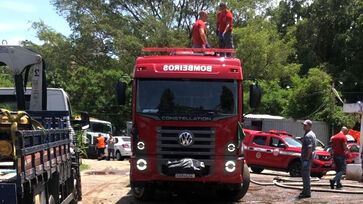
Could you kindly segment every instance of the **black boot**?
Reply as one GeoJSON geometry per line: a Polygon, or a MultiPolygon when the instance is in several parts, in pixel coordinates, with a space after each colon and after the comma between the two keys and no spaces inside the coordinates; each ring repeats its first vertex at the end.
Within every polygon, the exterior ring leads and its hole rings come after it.
{"type": "Polygon", "coordinates": [[[331,189],[334,189],[334,185],[335,181],[331,179],[330,181],[329,179],[331,189]]]}

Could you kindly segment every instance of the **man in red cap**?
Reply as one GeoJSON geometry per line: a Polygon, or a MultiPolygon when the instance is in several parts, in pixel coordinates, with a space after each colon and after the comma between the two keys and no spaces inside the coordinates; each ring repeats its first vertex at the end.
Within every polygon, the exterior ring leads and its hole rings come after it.
{"type": "MultiPolygon", "coordinates": [[[[233,15],[229,9],[228,11],[226,4],[224,3],[220,3],[219,8],[220,6],[219,11],[217,15],[217,27],[216,34],[218,35],[219,39],[219,48],[234,49],[232,32],[233,28],[233,15]]],[[[227,57],[231,57],[231,53],[227,53],[227,57]]],[[[225,53],[221,53],[221,56],[225,56],[225,53]]]]}
{"type": "Polygon", "coordinates": [[[302,192],[299,194],[298,199],[309,198],[311,197],[311,184],[310,182],[311,166],[315,156],[316,139],[316,135],[315,134],[312,130],[312,121],[310,120],[305,120],[302,124],[304,125],[303,128],[305,132],[304,136],[303,136],[301,141],[302,141],[301,157],[302,165],[301,163],[302,168],[301,173],[302,173],[303,187],[302,192]]]}

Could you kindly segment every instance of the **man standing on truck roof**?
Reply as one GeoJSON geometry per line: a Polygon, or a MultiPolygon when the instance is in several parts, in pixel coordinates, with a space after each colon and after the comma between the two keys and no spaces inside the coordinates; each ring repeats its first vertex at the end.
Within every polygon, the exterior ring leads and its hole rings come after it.
{"type": "Polygon", "coordinates": [[[105,142],[105,138],[101,135],[103,134],[99,134],[97,138],[96,137],[97,148],[98,160],[99,160],[103,159],[104,155],[104,151],[106,146],[105,142]]]}
{"type": "MultiPolygon", "coordinates": [[[[219,48],[233,49],[234,48],[233,41],[233,37],[232,33],[233,27],[233,15],[229,9],[228,11],[226,4],[224,3],[220,3],[219,7],[219,11],[217,15],[217,28],[216,33],[218,37],[219,41],[219,48]]],[[[227,53],[227,57],[231,57],[231,53],[227,53]]],[[[221,53],[221,56],[224,57],[226,53],[221,53]]]]}
{"type": "Polygon", "coordinates": [[[193,40],[193,48],[210,48],[209,43],[208,45],[205,23],[207,21],[208,15],[206,11],[201,10],[199,13],[199,19],[194,23],[192,28],[193,40]]]}
{"type": "Polygon", "coordinates": [[[302,169],[301,171],[303,183],[303,189],[301,193],[299,194],[298,198],[301,199],[305,198],[309,198],[311,197],[311,193],[310,186],[311,188],[310,179],[311,169],[311,165],[315,156],[315,152],[316,138],[315,133],[311,130],[312,126],[312,121],[310,120],[305,120],[302,124],[304,125],[303,128],[305,132],[304,136],[302,138],[302,144],[301,157],[302,165],[301,163],[302,169]]]}
{"type": "Polygon", "coordinates": [[[345,155],[348,150],[347,145],[347,139],[346,134],[348,133],[348,129],[344,126],[343,125],[340,132],[332,137],[333,158],[335,165],[335,169],[337,173],[335,177],[334,178],[330,180],[330,185],[331,189],[334,189],[334,185],[336,182],[336,187],[337,189],[341,189],[343,187],[340,181],[343,174],[345,174],[346,168],[346,157],[345,155]]]}

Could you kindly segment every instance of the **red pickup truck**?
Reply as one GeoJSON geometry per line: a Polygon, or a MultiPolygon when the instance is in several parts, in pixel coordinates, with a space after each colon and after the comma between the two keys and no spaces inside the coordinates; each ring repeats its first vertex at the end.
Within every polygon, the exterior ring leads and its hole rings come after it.
{"type": "MultiPolygon", "coordinates": [[[[288,134],[284,132],[273,131],[268,133],[254,130],[244,129],[246,136],[243,141],[246,162],[253,172],[260,173],[265,169],[279,170],[289,172],[291,176],[296,177],[301,176],[301,143],[288,134]]],[[[327,171],[331,170],[332,164],[332,160],[329,152],[317,149],[315,158],[313,162],[311,171],[313,176],[321,177],[325,175],[327,171]]]]}

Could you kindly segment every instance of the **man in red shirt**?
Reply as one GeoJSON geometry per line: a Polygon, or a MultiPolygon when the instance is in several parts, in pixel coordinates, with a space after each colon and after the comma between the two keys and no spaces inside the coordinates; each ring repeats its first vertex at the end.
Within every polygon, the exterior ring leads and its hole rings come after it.
{"type": "MultiPolygon", "coordinates": [[[[220,3],[220,9],[217,15],[217,27],[216,34],[218,35],[219,39],[219,48],[234,49],[232,32],[233,28],[233,14],[227,8],[226,4],[224,3],[220,3]]],[[[231,53],[227,53],[227,57],[231,57],[231,53]]],[[[221,56],[225,56],[225,53],[221,53],[221,56]]]]}
{"type": "Polygon", "coordinates": [[[208,45],[207,39],[205,23],[207,20],[208,16],[207,12],[202,10],[199,14],[199,19],[194,23],[192,28],[193,40],[193,48],[209,48],[209,43],[208,45]]]}
{"type": "Polygon", "coordinates": [[[340,132],[332,137],[333,158],[335,164],[336,176],[332,179],[330,181],[330,185],[331,189],[334,189],[334,184],[337,183],[336,187],[337,189],[341,189],[343,187],[340,181],[343,174],[345,174],[346,168],[346,159],[345,152],[348,150],[347,145],[347,141],[346,134],[348,133],[348,129],[347,128],[343,126],[340,132]]]}

